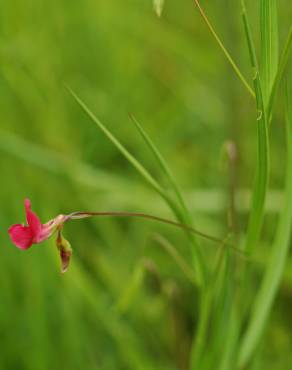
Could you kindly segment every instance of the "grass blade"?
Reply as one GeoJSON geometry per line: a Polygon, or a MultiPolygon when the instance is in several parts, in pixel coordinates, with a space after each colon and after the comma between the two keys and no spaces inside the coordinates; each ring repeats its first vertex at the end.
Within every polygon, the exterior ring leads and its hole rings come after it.
{"type": "Polygon", "coordinates": [[[165,192],[157,182],[132,154],[130,154],[126,148],[120,143],[102,123],[95,115],[71,88],[67,87],[68,91],[73,97],[76,101],[86,113],[96,124],[100,129],[117,148],[124,156],[136,169],[151,186],[161,195],[165,198],[166,196],[165,192]]]}
{"type": "MultiPolygon", "coordinates": [[[[172,199],[168,194],[157,182],[141,164],[136,159],[111,133],[101,122],[87,106],[77,95],[73,90],[67,87],[68,90],[73,97],[90,118],[93,120],[100,129],[125,157],[136,169],[143,177],[152,187],[167,203],[173,212],[180,222],[185,223],[186,220],[183,218],[180,210],[172,199]]],[[[191,250],[193,258],[194,268],[195,266],[198,282],[199,285],[204,283],[206,279],[206,269],[199,248],[195,245],[191,250]]],[[[192,235],[187,230],[187,234],[191,240],[194,240],[192,235]]]]}
{"type": "Polygon", "coordinates": [[[292,97],[287,88],[286,97],[287,121],[287,161],[285,193],[282,212],[279,220],[276,234],[267,268],[258,294],[256,297],[252,313],[252,317],[249,325],[243,339],[240,352],[239,367],[242,368],[247,364],[254,352],[262,335],[266,323],[278,290],[289,249],[289,244],[292,226],[292,173],[291,169],[292,157],[292,110],[291,99],[292,97]]]}
{"type": "Polygon", "coordinates": [[[188,213],[188,211],[186,205],[184,201],[181,193],[169,168],[166,162],[157,148],[154,144],[153,142],[145,131],[134,116],[130,115],[131,119],[147,145],[150,149],[157,161],[169,182],[170,187],[171,187],[174,192],[181,207],[184,212],[184,213],[188,213]]]}
{"type": "MultiPolygon", "coordinates": [[[[212,321],[214,306],[217,296],[215,295],[220,291],[219,297],[224,300],[226,297],[226,286],[222,280],[222,276],[225,275],[225,269],[226,265],[225,262],[227,261],[226,256],[229,255],[229,251],[223,243],[218,252],[217,260],[216,260],[214,268],[212,269],[212,273],[200,302],[200,317],[197,326],[197,331],[195,341],[192,347],[191,356],[191,369],[194,370],[202,368],[205,368],[206,350],[209,351],[211,347],[212,340],[208,337],[210,326],[212,321]]],[[[212,323],[212,327],[214,330],[214,323],[212,323]]]]}
{"type": "MultiPolygon", "coordinates": [[[[192,225],[192,218],[187,208],[181,193],[169,168],[166,162],[159,151],[145,131],[132,114],[130,116],[136,128],[153,154],[157,161],[161,169],[164,173],[168,181],[171,188],[176,196],[179,205],[178,210],[177,216],[180,221],[189,225],[192,225]]],[[[202,271],[202,276],[206,277],[206,267],[202,256],[199,247],[198,243],[194,236],[195,235],[188,234],[188,235],[193,247],[192,250],[195,249],[194,259],[193,263],[195,268],[199,261],[202,271]]]]}
{"type": "Polygon", "coordinates": [[[241,72],[239,68],[225,47],[223,43],[217,34],[210,22],[202,8],[198,0],[194,0],[195,4],[197,7],[202,17],[211,33],[230,64],[237,75],[250,94],[255,98],[255,94],[253,90],[241,72]]]}
{"type": "Polygon", "coordinates": [[[277,0],[260,0],[260,18],[261,40],[261,56],[262,54],[261,66],[262,86],[263,96],[265,104],[268,104],[270,94],[271,94],[273,84],[277,73],[278,65],[278,34],[277,11],[277,0]]]}
{"type": "Polygon", "coordinates": [[[281,55],[279,63],[279,67],[273,84],[269,100],[268,109],[267,108],[269,120],[271,120],[271,117],[274,103],[276,94],[280,83],[282,78],[287,64],[289,59],[289,55],[291,50],[292,40],[292,26],[290,26],[290,27],[287,39],[281,55]]]}
{"type": "Polygon", "coordinates": [[[264,208],[268,185],[269,165],[269,149],[268,126],[268,122],[267,115],[264,103],[262,88],[258,69],[258,65],[254,46],[251,34],[246,10],[244,0],[242,0],[243,21],[249,50],[252,67],[255,72],[254,80],[254,84],[256,96],[256,103],[258,115],[257,119],[258,123],[258,148],[256,176],[252,194],[252,202],[248,225],[247,234],[246,245],[245,249],[247,253],[250,253],[259,240],[264,218],[264,208]]]}

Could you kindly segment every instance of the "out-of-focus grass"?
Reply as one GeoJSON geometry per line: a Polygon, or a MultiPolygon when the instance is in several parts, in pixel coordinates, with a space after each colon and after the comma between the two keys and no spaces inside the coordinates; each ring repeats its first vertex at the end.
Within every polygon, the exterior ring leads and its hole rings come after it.
{"type": "MultiPolygon", "coordinates": [[[[171,217],[167,210],[114,148],[79,109],[63,87],[65,82],[78,92],[127,147],[161,180],[162,174],[128,118],[128,112],[134,113],[167,159],[181,188],[195,194],[203,187],[207,207],[192,204],[198,197],[186,197],[190,209],[195,211],[196,226],[211,234],[226,235],[229,173],[220,161],[221,148],[227,139],[235,140],[240,156],[236,166],[236,182],[243,187],[249,187],[252,181],[255,150],[255,131],[253,121],[253,102],[230,69],[205,28],[192,2],[166,1],[162,17],[157,19],[150,1],[130,0],[119,2],[113,0],[87,1],[5,1],[1,3],[0,22],[0,153],[1,188],[0,235],[0,369],[124,369],[185,369],[193,330],[196,323],[196,296],[189,283],[171,257],[167,256],[152,237],[153,232],[164,234],[185,259],[189,258],[186,237],[179,231],[139,220],[92,220],[75,222],[66,226],[65,233],[75,249],[71,268],[65,276],[60,276],[57,252],[52,240],[25,252],[19,251],[10,244],[6,231],[10,224],[24,220],[22,202],[26,196],[30,197],[34,208],[45,221],[60,213],[86,209],[144,211],[171,217]],[[127,309],[118,310],[117,306],[133,280],[137,267],[146,258],[149,263],[127,309]],[[213,190],[222,197],[211,202],[207,195],[213,190]]],[[[289,319],[292,283],[291,257],[260,353],[263,369],[288,369],[292,361],[290,348],[292,323],[289,319]]],[[[207,11],[243,71],[247,73],[249,64],[241,25],[239,2],[218,0],[204,4],[207,11]]],[[[271,188],[282,187],[284,167],[279,159],[284,157],[282,116],[280,108],[272,129],[271,188]]],[[[255,254],[259,271],[266,265],[266,243],[272,240],[277,214],[271,212],[266,220],[263,243],[255,254]]],[[[281,30],[287,30],[291,19],[290,0],[285,0],[280,8],[281,30]]],[[[217,249],[206,243],[206,250],[213,265],[217,249]]],[[[240,212],[237,222],[241,231],[246,224],[246,212],[240,212]]],[[[256,18],[257,6],[249,1],[252,19],[256,18]]],[[[284,32],[280,38],[280,45],[284,43],[284,32]]]]}

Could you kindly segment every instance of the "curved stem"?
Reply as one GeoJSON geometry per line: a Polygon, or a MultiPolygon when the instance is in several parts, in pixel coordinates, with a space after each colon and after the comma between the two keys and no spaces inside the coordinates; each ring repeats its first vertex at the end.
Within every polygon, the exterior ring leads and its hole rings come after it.
{"type": "Polygon", "coordinates": [[[143,213],[135,212],[115,211],[97,212],[93,212],[81,211],[79,212],[74,212],[68,215],[68,217],[65,222],[70,220],[87,218],[95,216],[104,217],[133,217],[146,219],[160,222],[166,224],[181,228],[192,233],[196,234],[201,237],[211,241],[215,243],[218,243],[222,245],[229,245],[229,247],[242,256],[245,257],[246,253],[232,245],[228,241],[228,236],[222,240],[218,237],[212,236],[193,228],[188,225],[180,223],[170,220],[156,216],[143,213]]]}
{"type": "Polygon", "coordinates": [[[98,216],[105,217],[103,216],[124,217],[134,217],[147,219],[167,224],[181,228],[191,232],[216,243],[223,243],[224,241],[217,237],[211,236],[203,232],[197,230],[187,225],[166,219],[160,217],[138,212],[111,211],[103,212],[89,212],[84,211],[80,212],[75,212],[68,215],[68,220],[73,219],[80,219],[94,216],[98,216]]]}

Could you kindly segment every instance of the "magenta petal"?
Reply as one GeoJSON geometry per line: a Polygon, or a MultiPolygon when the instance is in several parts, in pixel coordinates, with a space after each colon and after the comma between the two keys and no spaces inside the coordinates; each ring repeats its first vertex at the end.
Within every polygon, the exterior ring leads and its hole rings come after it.
{"type": "Polygon", "coordinates": [[[30,201],[29,199],[25,199],[25,203],[26,215],[27,223],[32,233],[34,242],[36,242],[39,240],[41,232],[42,232],[42,225],[38,217],[35,213],[31,211],[30,201]]]}
{"type": "Polygon", "coordinates": [[[9,229],[8,232],[12,241],[18,248],[23,249],[27,249],[32,245],[33,241],[33,235],[29,227],[24,226],[19,224],[14,224],[16,225],[12,225],[9,229]]]}

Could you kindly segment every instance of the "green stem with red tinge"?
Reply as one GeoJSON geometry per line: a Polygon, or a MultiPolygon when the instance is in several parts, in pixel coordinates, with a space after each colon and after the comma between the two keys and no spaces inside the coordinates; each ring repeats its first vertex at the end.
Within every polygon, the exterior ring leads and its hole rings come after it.
{"type": "Polygon", "coordinates": [[[170,220],[155,216],[143,213],[133,212],[116,211],[102,212],[91,212],[84,211],[78,212],[71,213],[68,217],[67,221],[71,219],[79,219],[86,218],[94,216],[101,216],[124,217],[133,217],[142,218],[155,221],[178,227],[185,230],[189,231],[203,238],[207,239],[216,243],[223,243],[224,241],[217,237],[211,236],[203,232],[197,230],[187,225],[170,220]]]}

